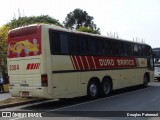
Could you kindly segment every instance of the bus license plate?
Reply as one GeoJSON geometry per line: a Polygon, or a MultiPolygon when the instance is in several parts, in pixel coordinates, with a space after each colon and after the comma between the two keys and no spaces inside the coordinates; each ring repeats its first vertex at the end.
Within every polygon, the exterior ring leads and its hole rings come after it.
{"type": "Polygon", "coordinates": [[[29,96],[29,92],[25,91],[23,91],[22,94],[22,96],[29,96]]]}

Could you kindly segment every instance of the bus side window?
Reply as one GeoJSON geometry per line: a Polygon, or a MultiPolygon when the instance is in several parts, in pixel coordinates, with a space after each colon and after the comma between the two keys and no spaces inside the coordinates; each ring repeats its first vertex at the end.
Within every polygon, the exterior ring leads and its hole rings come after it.
{"type": "Polygon", "coordinates": [[[109,56],[113,55],[113,51],[112,44],[111,40],[106,40],[105,43],[105,55],[109,55],[109,56]]]}
{"type": "Polygon", "coordinates": [[[143,54],[145,57],[150,56],[152,56],[152,52],[151,48],[145,45],[142,46],[143,54]]]}
{"type": "Polygon", "coordinates": [[[70,34],[69,37],[69,44],[70,44],[69,48],[70,54],[75,55],[80,53],[80,46],[78,36],[73,34],[70,34]]]}
{"type": "Polygon", "coordinates": [[[88,47],[89,51],[89,55],[96,55],[97,53],[96,44],[96,40],[93,38],[89,38],[88,41],[88,45],[89,49],[88,47]]]}
{"type": "Polygon", "coordinates": [[[80,54],[83,55],[88,55],[88,44],[87,37],[83,36],[79,36],[80,50],[80,54]]]}
{"type": "Polygon", "coordinates": [[[113,40],[112,43],[113,47],[114,45],[113,51],[113,55],[118,56],[120,56],[119,51],[120,53],[119,48],[119,44],[118,46],[119,43],[118,42],[113,40]]]}
{"type": "Polygon", "coordinates": [[[139,56],[143,56],[142,46],[140,45],[138,45],[138,54],[139,56]]]}
{"type": "Polygon", "coordinates": [[[59,32],[57,32],[50,30],[49,33],[50,44],[51,54],[59,54],[61,52],[60,47],[60,36],[59,32]]]}
{"type": "Polygon", "coordinates": [[[138,56],[138,46],[139,45],[135,44],[133,46],[133,54],[134,56],[138,56]]]}
{"type": "Polygon", "coordinates": [[[123,56],[125,56],[125,50],[124,52],[125,49],[124,48],[125,46],[123,42],[117,42],[118,52],[117,50],[118,54],[118,55],[123,56]]]}
{"type": "Polygon", "coordinates": [[[66,34],[61,33],[60,35],[60,39],[61,49],[61,54],[69,54],[68,45],[68,39],[66,34]]]}
{"type": "Polygon", "coordinates": [[[123,43],[124,45],[124,56],[131,56],[132,54],[132,47],[130,43],[123,43]]]}
{"type": "Polygon", "coordinates": [[[97,37],[96,42],[96,44],[98,55],[104,55],[104,40],[102,39],[98,39],[97,37]]]}

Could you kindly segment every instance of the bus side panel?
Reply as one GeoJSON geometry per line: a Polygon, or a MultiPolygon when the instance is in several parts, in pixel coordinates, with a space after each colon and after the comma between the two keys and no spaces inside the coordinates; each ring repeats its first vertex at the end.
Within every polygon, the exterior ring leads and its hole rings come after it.
{"type": "Polygon", "coordinates": [[[52,75],[53,85],[53,97],[56,98],[57,96],[61,98],[62,96],[62,98],[67,96],[67,98],[71,98],[76,96],[74,95],[79,96],[79,92],[78,94],[80,84],[79,73],[62,73],[60,74],[56,74],[52,75]]]}
{"type": "Polygon", "coordinates": [[[80,78],[80,72],[74,72],[74,69],[70,56],[54,55],[51,56],[52,72],[52,85],[53,97],[54,97],[58,96],[63,98],[64,97],[68,97],[68,98],[72,97],[79,96],[80,92],[80,85],[81,87],[80,78]]]}

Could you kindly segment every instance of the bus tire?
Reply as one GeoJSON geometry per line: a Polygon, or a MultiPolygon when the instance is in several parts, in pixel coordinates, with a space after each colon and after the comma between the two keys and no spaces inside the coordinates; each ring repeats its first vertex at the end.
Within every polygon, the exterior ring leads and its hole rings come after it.
{"type": "Polygon", "coordinates": [[[111,94],[112,88],[112,84],[110,79],[108,78],[106,78],[102,81],[101,86],[101,95],[102,97],[106,97],[109,96],[110,92],[111,94]]]}
{"type": "Polygon", "coordinates": [[[94,80],[90,80],[92,81],[89,81],[87,89],[87,95],[89,99],[94,99],[98,97],[99,95],[99,86],[98,81],[94,80]]]}
{"type": "Polygon", "coordinates": [[[158,77],[157,80],[160,81],[160,77],[158,77]]]}
{"type": "Polygon", "coordinates": [[[146,74],[145,73],[143,80],[143,86],[146,87],[148,86],[149,80],[149,76],[146,74]]]}

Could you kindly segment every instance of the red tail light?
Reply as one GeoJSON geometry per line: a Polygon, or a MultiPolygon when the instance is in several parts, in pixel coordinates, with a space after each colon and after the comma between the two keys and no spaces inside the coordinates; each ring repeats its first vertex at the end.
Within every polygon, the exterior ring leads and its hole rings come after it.
{"type": "Polygon", "coordinates": [[[42,87],[47,87],[48,85],[48,78],[46,74],[45,75],[41,75],[41,83],[42,87]]]}

